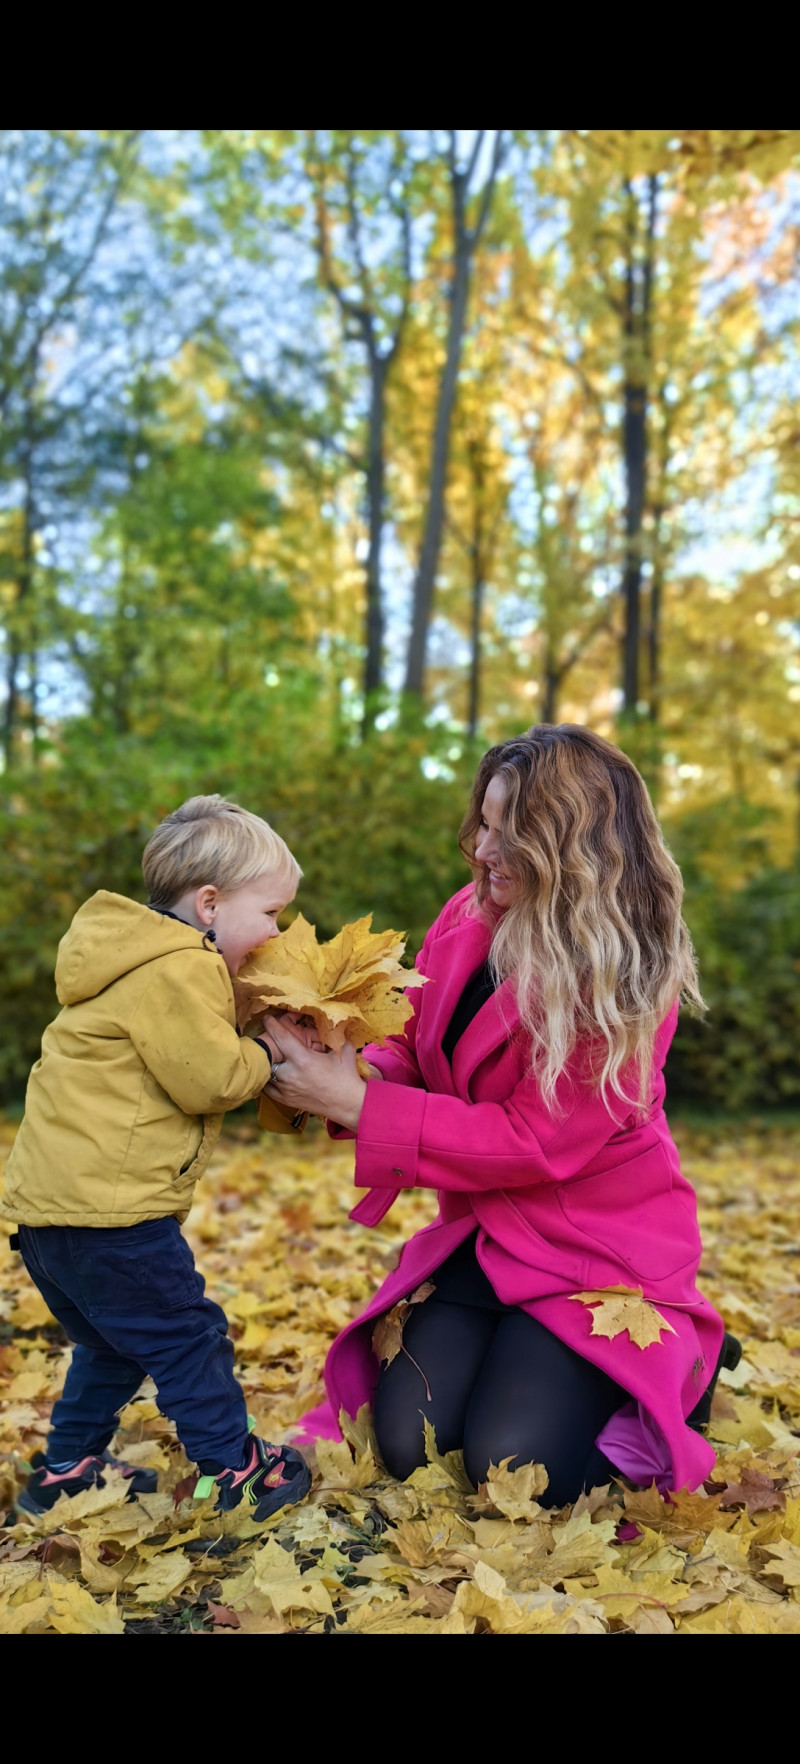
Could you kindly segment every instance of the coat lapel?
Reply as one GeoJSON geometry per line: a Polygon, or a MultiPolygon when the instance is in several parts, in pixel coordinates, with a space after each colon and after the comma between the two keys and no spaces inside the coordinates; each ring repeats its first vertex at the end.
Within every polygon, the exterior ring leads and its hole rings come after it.
{"type": "Polygon", "coordinates": [[[424,990],[422,1004],[424,1025],[419,1052],[423,1054],[424,1073],[429,1089],[449,1095],[468,1096],[470,1079],[477,1066],[515,1033],[520,1021],[512,983],[506,980],[475,1016],[455,1046],[452,1069],[442,1050],[442,1039],[467,980],[483,963],[489,951],[490,930],[481,918],[464,918],[439,941],[431,974],[433,984],[424,990]]]}
{"type": "Polygon", "coordinates": [[[471,1078],[479,1065],[499,1047],[510,1041],[519,1027],[520,1019],[512,981],[507,979],[478,1011],[456,1045],[453,1057],[452,1076],[455,1092],[465,1098],[469,1096],[471,1078]]]}
{"type": "Polygon", "coordinates": [[[430,972],[431,984],[424,989],[422,997],[421,1034],[418,1051],[422,1056],[423,1072],[428,1089],[450,1095],[457,1094],[450,1065],[442,1050],[442,1039],[466,982],[486,958],[490,937],[488,926],[480,918],[464,918],[438,941],[430,972]]]}

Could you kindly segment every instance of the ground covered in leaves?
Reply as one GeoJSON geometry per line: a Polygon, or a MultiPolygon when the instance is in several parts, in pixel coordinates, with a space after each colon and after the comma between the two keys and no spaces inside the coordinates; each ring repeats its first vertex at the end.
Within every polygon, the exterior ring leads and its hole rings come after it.
{"type": "MultiPolygon", "coordinates": [[[[377,1461],[366,1412],[348,1425],[349,1444],[319,1445],[310,1500],[257,1531],[239,1510],[223,1519],[190,1497],[190,1468],[147,1388],[124,1412],[116,1449],[127,1458],[160,1471],[159,1493],[128,1503],[118,1479],[58,1506],[39,1524],[15,1523],[12,1508],[30,1454],[45,1443],[50,1408],[63,1380],[69,1349],[0,1229],[0,1521],[0,1633],[199,1634],[703,1634],[800,1633],[800,1130],[754,1125],[746,1129],[676,1130],[686,1170],[699,1191],[705,1246],[703,1286],[745,1346],[742,1364],[719,1384],[710,1431],[719,1453],[714,1479],[705,1492],[662,1500],[655,1490],[634,1493],[613,1484],[554,1514],[541,1508],[542,1469],[501,1470],[476,1494],[466,1482],[457,1454],[440,1458],[431,1438],[429,1465],[402,1485],[389,1480],[377,1461]]],[[[236,1340],[239,1371],[259,1432],[276,1440],[322,1395],[319,1376],[328,1342],[382,1280],[400,1240],[433,1215],[432,1195],[407,1193],[378,1232],[351,1227],[352,1154],[312,1131],[301,1145],[259,1135],[238,1122],[224,1140],[190,1218],[188,1233],[211,1293],[226,1308],[236,1340]]],[[[4,1155],[14,1136],[9,1125],[0,1130],[4,1155]]]]}

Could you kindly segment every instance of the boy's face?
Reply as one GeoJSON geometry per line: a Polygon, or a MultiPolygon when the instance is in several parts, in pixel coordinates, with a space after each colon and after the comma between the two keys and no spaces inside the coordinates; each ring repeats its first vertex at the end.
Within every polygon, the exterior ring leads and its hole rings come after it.
{"type": "MultiPolygon", "coordinates": [[[[236,975],[251,951],[279,934],[276,919],[295,896],[296,886],[287,893],[285,881],[276,882],[273,875],[267,872],[255,880],[228,894],[213,890],[215,898],[211,906],[210,926],[215,930],[217,948],[232,976],[236,975]]],[[[213,891],[201,890],[203,896],[213,891]]]]}

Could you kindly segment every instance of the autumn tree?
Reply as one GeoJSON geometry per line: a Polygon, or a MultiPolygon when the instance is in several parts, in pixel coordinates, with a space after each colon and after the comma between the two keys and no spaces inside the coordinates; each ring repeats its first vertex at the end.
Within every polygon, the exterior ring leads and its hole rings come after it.
{"type": "Polygon", "coordinates": [[[458,131],[448,130],[443,156],[447,169],[451,231],[447,320],[443,362],[437,390],[425,519],[412,593],[411,628],[405,678],[405,693],[419,699],[423,693],[427,641],[444,522],[447,469],[458,380],[474,262],[490,213],[497,179],[507,147],[507,131],[494,130],[487,167],[483,163],[488,131],[477,129],[464,156],[459,151],[458,131]]]}
{"type": "Polygon", "coordinates": [[[39,736],[40,650],[49,628],[45,565],[52,562],[60,508],[85,497],[107,424],[109,387],[118,378],[113,348],[119,339],[119,306],[130,298],[135,271],[118,249],[125,223],[120,208],[135,174],[140,131],[8,130],[0,138],[4,208],[0,234],[0,280],[3,292],[0,326],[0,481],[3,494],[2,538],[6,639],[3,741],[7,769],[18,757],[23,729],[35,758],[39,736]]]}
{"type": "Polygon", "coordinates": [[[384,684],[384,612],[381,564],[386,507],[386,455],[387,385],[406,330],[413,285],[412,238],[418,166],[404,131],[307,131],[306,165],[313,193],[317,245],[322,283],[337,303],[346,339],[361,343],[368,384],[363,466],[366,485],[365,633],[363,686],[365,732],[370,728],[381,701],[384,684]]]}

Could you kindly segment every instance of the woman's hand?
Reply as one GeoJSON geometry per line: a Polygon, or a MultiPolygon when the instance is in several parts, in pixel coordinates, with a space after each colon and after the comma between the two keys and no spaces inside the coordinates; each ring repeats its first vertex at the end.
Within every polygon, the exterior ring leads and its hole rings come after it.
{"type": "Polygon", "coordinates": [[[297,1012],[287,1011],[280,1011],[276,1013],[268,1012],[263,1016],[264,1038],[268,1041],[276,1020],[292,1025],[303,1044],[307,1047],[319,1052],[324,1051],[324,1044],[318,1037],[316,1027],[312,1018],[297,1012]]]}
{"type": "Polygon", "coordinates": [[[269,1039],[276,1052],[277,1064],[264,1093],[273,1100],[296,1110],[331,1117],[342,1126],[356,1131],[366,1095],[366,1083],[357,1075],[355,1050],[347,1042],[340,1057],[329,1051],[318,1052],[306,1046],[297,1029],[284,1018],[270,1020],[269,1039]]]}

